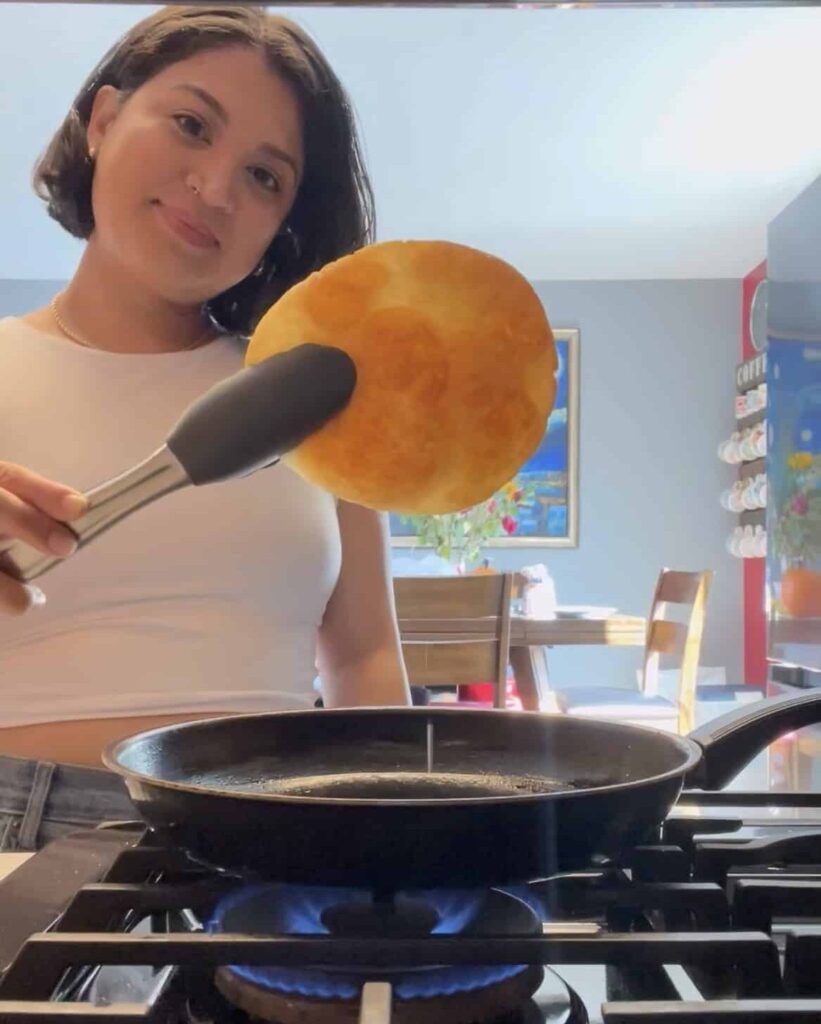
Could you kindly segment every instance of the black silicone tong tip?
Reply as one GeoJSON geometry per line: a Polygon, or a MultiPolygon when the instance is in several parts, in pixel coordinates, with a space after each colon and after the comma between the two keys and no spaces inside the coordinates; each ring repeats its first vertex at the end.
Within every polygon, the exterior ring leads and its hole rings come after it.
{"type": "Polygon", "coordinates": [[[320,428],[348,404],[356,384],[356,367],[349,355],[336,347],[306,343],[245,368],[212,388],[190,406],[169,435],[166,444],[181,464],[193,484],[200,485],[249,474],[274,462],[320,428]]]}

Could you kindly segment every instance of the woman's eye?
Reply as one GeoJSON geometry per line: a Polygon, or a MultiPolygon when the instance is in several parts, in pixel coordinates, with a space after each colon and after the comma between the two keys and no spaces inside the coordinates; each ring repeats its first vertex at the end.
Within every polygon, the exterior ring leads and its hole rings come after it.
{"type": "Polygon", "coordinates": [[[278,192],[280,189],[280,183],[278,177],[272,172],[266,168],[262,167],[254,167],[250,169],[251,175],[255,182],[267,190],[273,192],[278,192]]]}
{"type": "Polygon", "coordinates": [[[174,117],[175,122],[182,132],[192,138],[199,139],[204,138],[206,127],[202,120],[195,116],[190,114],[176,114],[174,117]]]}

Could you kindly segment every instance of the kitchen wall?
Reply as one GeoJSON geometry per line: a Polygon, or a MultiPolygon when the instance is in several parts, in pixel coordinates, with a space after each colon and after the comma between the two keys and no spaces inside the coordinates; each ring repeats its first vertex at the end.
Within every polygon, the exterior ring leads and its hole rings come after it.
{"type": "Polygon", "coordinates": [[[19,315],[23,314],[46,304],[65,282],[33,279],[18,279],[0,278],[0,317],[19,315]]]}
{"type": "MultiPolygon", "coordinates": [[[[716,569],[716,579],[710,601],[702,665],[725,666],[729,681],[740,681],[742,643],[741,568],[723,549],[731,518],[718,505],[718,495],[730,482],[732,471],[716,459],[716,446],[731,426],[738,345],[740,282],[731,280],[684,281],[540,282],[536,286],[554,326],[581,329],[580,454],[580,543],[577,549],[496,548],[489,552],[495,565],[505,569],[543,560],[551,568],[561,603],[615,605],[624,611],[645,614],[659,567],[716,569]]],[[[550,668],[558,684],[597,678],[629,686],[640,655],[636,650],[572,648],[550,652],[550,668]]],[[[0,315],[18,314],[45,303],[61,284],[53,281],[0,279],[0,315]]],[[[408,558],[407,548],[396,550],[397,559],[408,558]]]]}
{"type": "MultiPolygon", "coordinates": [[[[544,560],[554,577],[560,604],[617,605],[622,611],[647,614],[657,573],[662,566],[686,569],[714,568],[716,577],[708,608],[702,665],[726,667],[728,681],[742,681],[741,566],[723,547],[732,520],[718,505],[719,494],[732,480],[732,470],[717,460],[716,446],[733,424],[734,374],[738,350],[740,282],[733,280],[691,280],[687,281],[539,282],[537,288],[554,327],[578,327],[581,333],[580,448],[580,543],[577,549],[512,548],[488,550],[494,565],[505,570],[544,560]]],[[[581,647],[551,650],[548,661],[556,684],[596,680],[631,685],[639,658],[638,651],[581,647]]],[[[399,562],[408,556],[405,548],[394,552],[399,562]]]]}

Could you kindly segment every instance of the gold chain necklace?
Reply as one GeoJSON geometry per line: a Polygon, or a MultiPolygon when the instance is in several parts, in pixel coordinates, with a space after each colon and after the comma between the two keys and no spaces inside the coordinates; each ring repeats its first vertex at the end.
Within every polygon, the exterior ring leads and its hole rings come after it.
{"type": "MultiPolygon", "coordinates": [[[[67,326],[59,310],[58,301],[64,293],[60,293],[53,297],[49,304],[49,308],[59,329],[65,336],[78,345],[92,349],[97,349],[98,347],[73,331],[67,326]]],[[[181,349],[172,351],[176,352],[182,352],[191,350],[203,344],[211,333],[211,327],[206,327],[205,331],[200,335],[193,342],[181,349]]]]}

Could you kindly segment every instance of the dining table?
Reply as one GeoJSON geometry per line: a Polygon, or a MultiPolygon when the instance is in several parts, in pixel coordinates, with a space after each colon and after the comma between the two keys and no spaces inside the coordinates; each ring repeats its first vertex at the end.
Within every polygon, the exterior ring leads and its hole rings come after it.
{"type": "MultiPolygon", "coordinates": [[[[558,711],[555,696],[550,687],[546,649],[559,646],[590,645],[643,647],[646,641],[647,621],[644,617],[617,613],[578,615],[565,614],[560,605],[552,617],[541,617],[517,611],[511,615],[509,661],[523,709],[530,711],[558,711]]],[[[446,623],[435,619],[415,619],[405,625],[399,620],[401,639],[432,643],[469,638],[470,632],[479,632],[485,627],[475,619],[448,619],[446,623]]]]}

